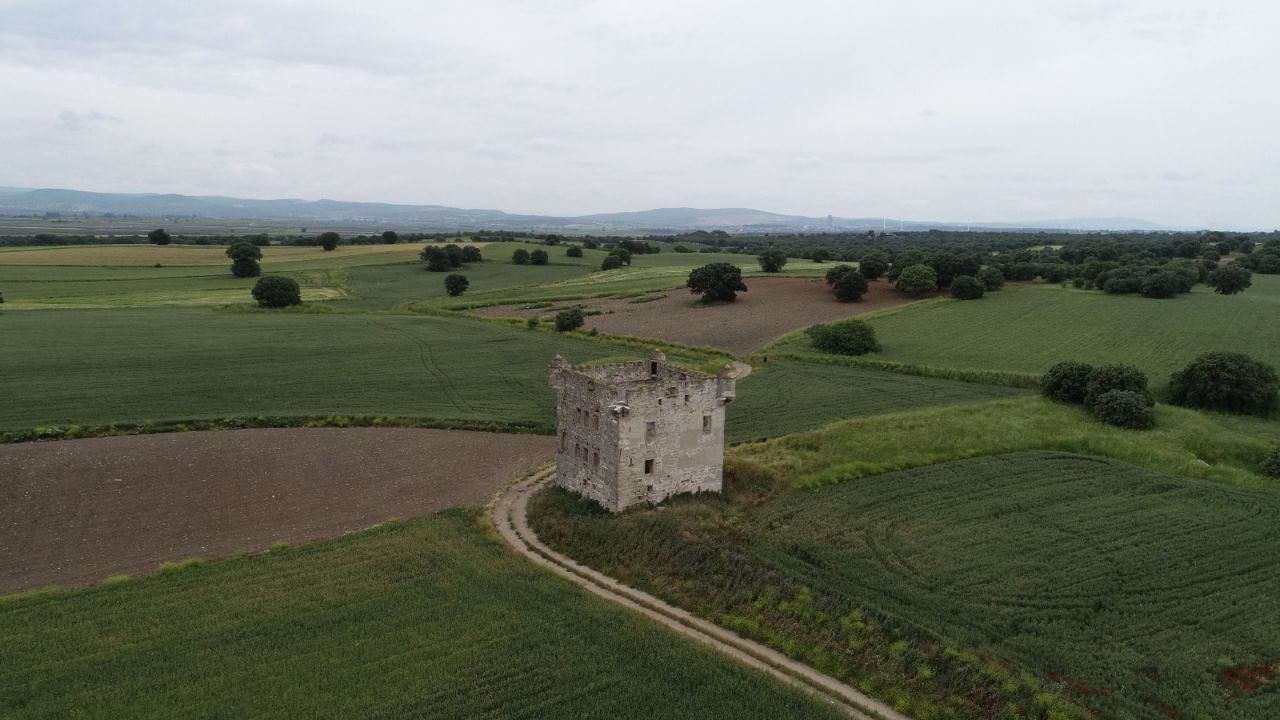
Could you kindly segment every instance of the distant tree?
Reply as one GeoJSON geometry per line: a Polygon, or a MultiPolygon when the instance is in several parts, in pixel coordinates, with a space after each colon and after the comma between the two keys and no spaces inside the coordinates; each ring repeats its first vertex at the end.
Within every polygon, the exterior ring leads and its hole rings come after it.
{"type": "Polygon", "coordinates": [[[582,242],[583,247],[586,249],[596,249],[599,247],[599,243],[595,240],[591,238],[585,238],[582,242]]]}
{"type": "Polygon", "coordinates": [[[1086,363],[1066,361],[1055,364],[1041,379],[1041,392],[1048,398],[1060,401],[1081,404],[1085,401],[1089,381],[1094,371],[1094,367],[1086,363]]]}
{"type": "Polygon", "coordinates": [[[1150,398],[1147,387],[1148,382],[1146,376],[1136,366],[1121,364],[1102,365],[1094,369],[1089,378],[1084,399],[1085,405],[1091,407],[1101,395],[1113,390],[1131,391],[1146,396],[1148,403],[1153,403],[1150,398]]]}
{"type": "Polygon", "coordinates": [[[1210,352],[1199,356],[1185,367],[1171,376],[1169,389],[1171,401],[1179,405],[1223,412],[1266,416],[1276,411],[1280,400],[1280,385],[1275,368],[1240,353],[1210,352]]]}
{"type": "Polygon", "coordinates": [[[545,244],[549,246],[554,246],[559,244],[563,239],[561,235],[555,234],[547,234],[544,239],[545,244]]]}
{"type": "Polygon", "coordinates": [[[684,245],[677,244],[673,247],[673,251],[677,253],[689,253],[693,252],[691,249],[684,245]]]}
{"type": "Polygon", "coordinates": [[[567,248],[566,252],[566,256],[569,257],[579,258],[583,257],[583,252],[582,248],[576,245],[572,245],[567,248]]]}
{"type": "Polygon", "coordinates": [[[855,268],[846,264],[839,264],[828,269],[825,274],[825,280],[827,285],[833,287],[838,279],[846,273],[855,271],[855,268]]]}
{"type": "Polygon", "coordinates": [[[428,245],[420,253],[420,257],[426,264],[426,270],[430,272],[447,272],[451,270],[455,267],[451,260],[447,251],[441,247],[428,245]]]}
{"type": "Polygon", "coordinates": [[[882,350],[872,327],[864,321],[855,318],[829,324],[812,326],[805,331],[809,337],[813,347],[824,352],[843,355],[859,355],[882,350]]]}
{"type": "Polygon", "coordinates": [[[249,242],[241,240],[233,243],[224,251],[225,255],[233,260],[231,268],[232,274],[237,277],[254,277],[259,275],[261,271],[258,260],[263,256],[259,247],[249,242]]]}
{"type": "Polygon", "coordinates": [[[245,257],[235,259],[231,266],[231,271],[234,276],[242,278],[259,276],[261,270],[260,265],[257,260],[245,257]]]}
{"type": "Polygon", "coordinates": [[[606,271],[621,268],[624,264],[621,256],[614,253],[610,253],[603,260],[601,264],[601,269],[606,271]]]}
{"type": "Polygon", "coordinates": [[[1006,278],[1013,281],[1026,282],[1034,280],[1039,273],[1039,268],[1036,264],[1028,262],[1019,262],[1012,265],[1002,271],[1006,278]]]}
{"type": "Polygon", "coordinates": [[[611,254],[615,255],[620,259],[622,263],[629,266],[632,262],[632,251],[624,247],[617,247],[612,250],[611,254]]]}
{"type": "Polygon", "coordinates": [[[976,276],[987,291],[999,290],[1003,287],[1005,280],[1003,273],[996,267],[992,266],[981,269],[976,276]]]}
{"type": "Polygon", "coordinates": [[[455,268],[460,267],[465,263],[464,252],[462,248],[456,244],[447,244],[442,248],[451,266],[455,268]]]}
{"type": "Polygon", "coordinates": [[[335,250],[341,239],[339,233],[329,231],[319,234],[317,240],[325,252],[335,250]]]}
{"type": "Polygon", "coordinates": [[[444,281],[445,288],[448,295],[454,297],[461,295],[469,288],[469,280],[463,275],[454,273],[447,276],[444,281]]]}
{"type": "Polygon", "coordinates": [[[1171,298],[1182,292],[1183,282],[1176,273],[1169,271],[1159,271],[1147,275],[1141,282],[1142,296],[1157,299],[1171,298]]]}
{"type": "Polygon", "coordinates": [[[513,252],[512,259],[512,263],[519,265],[526,265],[530,263],[530,254],[526,249],[520,248],[513,252]]]}
{"type": "Polygon", "coordinates": [[[473,245],[468,245],[461,248],[461,256],[463,263],[469,263],[482,262],[483,260],[481,249],[473,245]]]}
{"type": "Polygon", "coordinates": [[[925,263],[925,257],[923,253],[917,250],[907,250],[897,255],[894,260],[888,272],[887,278],[891,281],[896,281],[907,267],[925,263]]]}
{"type": "Polygon", "coordinates": [[[832,254],[830,250],[826,248],[817,248],[811,252],[810,259],[816,263],[822,263],[832,259],[832,254]]]}
{"type": "Polygon", "coordinates": [[[972,300],[982,298],[985,292],[985,287],[979,280],[972,276],[964,275],[960,275],[953,278],[950,288],[951,295],[958,300],[972,300]]]}
{"type": "Polygon", "coordinates": [[[397,232],[390,230],[382,232],[381,237],[384,243],[389,244],[394,244],[400,242],[400,238],[397,232]]]}
{"type": "Polygon", "coordinates": [[[252,295],[261,307],[277,308],[301,304],[300,289],[298,283],[293,279],[282,276],[267,276],[259,279],[252,290],[252,295]]]}
{"type": "Polygon", "coordinates": [[[1107,424],[1128,429],[1149,429],[1155,425],[1155,417],[1153,407],[1148,396],[1144,393],[1130,390],[1110,390],[1098,396],[1090,406],[1090,410],[1094,417],[1107,424]]]}
{"type": "Polygon", "coordinates": [[[1241,264],[1233,263],[1212,272],[1208,275],[1207,284],[1220,294],[1229,295],[1237,294],[1251,287],[1251,272],[1241,264]]]}
{"type": "Polygon", "coordinates": [[[931,266],[923,264],[917,264],[905,268],[898,277],[896,284],[898,290],[912,295],[921,296],[937,289],[937,276],[935,271],[931,266]]]}
{"type": "Polygon", "coordinates": [[[149,232],[147,236],[150,242],[160,246],[171,244],[171,236],[164,228],[158,228],[149,232]]]}
{"type": "Polygon", "coordinates": [[[1280,274],[1280,253],[1269,251],[1252,256],[1258,258],[1254,270],[1261,274],[1280,274]]]}
{"type": "Polygon", "coordinates": [[[530,253],[530,262],[534,265],[547,265],[549,261],[549,256],[547,252],[540,249],[536,249],[530,253]]]}
{"type": "Polygon", "coordinates": [[[558,332],[567,332],[581,327],[585,321],[585,316],[582,310],[578,308],[568,308],[557,313],[554,319],[555,327],[558,332]]]}
{"type": "Polygon", "coordinates": [[[867,280],[857,269],[852,269],[848,272],[844,273],[838,277],[832,287],[837,300],[844,302],[851,302],[860,300],[867,290],[869,285],[867,280]]]}
{"type": "Polygon", "coordinates": [[[717,301],[734,302],[737,292],[747,292],[747,287],[742,279],[740,267],[727,263],[711,263],[690,271],[687,284],[692,294],[701,295],[704,302],[717,301]]]}
{"type": "Polygon", "coordinates": [[[773,273],[780,272],[786,264],[788,259],[786,255],[783,251],[770,249],[762,252],[757,256],[757,260],[761,268],[764,272],[773,273]]]}
{"type": "Polygon", "coordinates": [[[885,255],[878,251],[870,251],[862,256],[858,265],[858,269],[865,278],[869,280],[874,280],[884,275],[889,270],[889,264],[885,255]]]}

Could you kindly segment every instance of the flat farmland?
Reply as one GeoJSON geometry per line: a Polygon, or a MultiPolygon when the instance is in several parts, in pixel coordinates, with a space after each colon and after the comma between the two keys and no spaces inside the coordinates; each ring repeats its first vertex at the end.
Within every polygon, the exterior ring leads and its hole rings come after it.
{"type": "Polygon", "coordinates": [[[411,518],[459,505],[484,505],[499,486],[554,458],[554,439],[544,436],[401,428],[313,428],[196,432],[0,445],[0,539],[0,594],[42,586],[91,583],[112,575],[155,571],[161,563],[264,550],[277,541],[296,544],[363,529],[392,517],[411,518]]]}
{"type": "Polygon", "coordinates": [[[167,719],[177,717],[345,718],[652,718],[834,718],[838,715],[803,695],[595,597],[512,554],[469,513],[452,509],[438,516],[391,525],[298,548],[243,557],[93,588],[0,598],[0,715],[17,720],[54,717],[167,719]]]}
{"type": "MultiPolygon", "coordinates": [[[[991,293],[979,301],[934,300],[906,307],[871,319],[884,349],[875,359],[956,370],[996,370],[1039,375],[1058,361],[1075,360],[1096,363],[1132,363],[1147,371],[1154,386],[1166,386],[1170,374],[1201,353],[1216,350],[1242,352],[1275,366],[1280,364],[1280,277],[1254,274],[1252,288],[1235,296],[1221,296],[1200,285],[1192,293],[1164,301],[1039,285],[991,293]]],[[[782,347],[804,352],[804,339],[791,337],[782,347]]]]}
{"type": "MultiPolygon", "coordinates": [[[[703,304],[685,289],[677,288],[661,294],[629,299],[592,299],[581,302],[587,312],[599,312],[586,318],[586,326],[614,335],[657,338],[678,344],[716,348],[738,355],[745,355],[792,331],[817,323],[828,322],[912,302],[913,298],[897,292],[887,282],[874,282],[861,302],[839,303],[821,278],[753,277],[748,292],[740,293],[734,303],[703,304]]],[[[552,315],[560,306],[549,308],[528,308],[519,304],[481,308],[475,313],[489,317],[531,317],[552,315]]]]}

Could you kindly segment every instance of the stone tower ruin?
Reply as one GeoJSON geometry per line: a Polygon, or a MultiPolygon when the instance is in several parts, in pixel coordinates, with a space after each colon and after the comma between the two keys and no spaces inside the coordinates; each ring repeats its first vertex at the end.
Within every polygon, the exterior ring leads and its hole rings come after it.
{"type": "Polygon", "coordinates": [[[727,371],[716,377],[667,365],[665,355],[655,351],[650,360],[576,369],[558,354],[550,365],[550,383],[558,393],[557,416],[558,442],[557,485],[594,500],[614,513],[639,503],[657,503],[675,494],[722,490],[725,409],[735,396],[735,380],[727,371]]]}

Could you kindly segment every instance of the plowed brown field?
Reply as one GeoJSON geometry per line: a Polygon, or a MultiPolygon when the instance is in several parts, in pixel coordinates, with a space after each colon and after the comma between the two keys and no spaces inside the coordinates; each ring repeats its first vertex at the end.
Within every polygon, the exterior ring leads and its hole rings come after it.
{"type": "Polygon", "coordinates": [[[295,544],[369,527],[391,518],[423,515],[451,506],[485,503],[497,488],[533,467],[554,459],[553,437],[402,428],[275,429],[181,433],[0,445],[0,594],[47,585],[95,582],[109,575],[153,571],[163,562],[265,549],[277,541],[295,544]]]}

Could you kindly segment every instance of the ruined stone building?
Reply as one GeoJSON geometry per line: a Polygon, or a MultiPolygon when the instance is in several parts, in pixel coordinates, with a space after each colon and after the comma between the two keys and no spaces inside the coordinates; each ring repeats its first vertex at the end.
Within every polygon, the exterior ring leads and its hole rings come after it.
{"type": "Polygon", "coordinates": [[[706,491],[719,492],[722,487],[725,409],[735,394],[735,380],[727,372],[716,377],[667,365],[663,353],[653,353],[651,360],[577,369],[558,355],[550,365],[550,383],[558,393],[557,418],[558,440],[557,484],[594,500],[615,513],[637,503],[657,503],[675,494],[706,491]]]}

